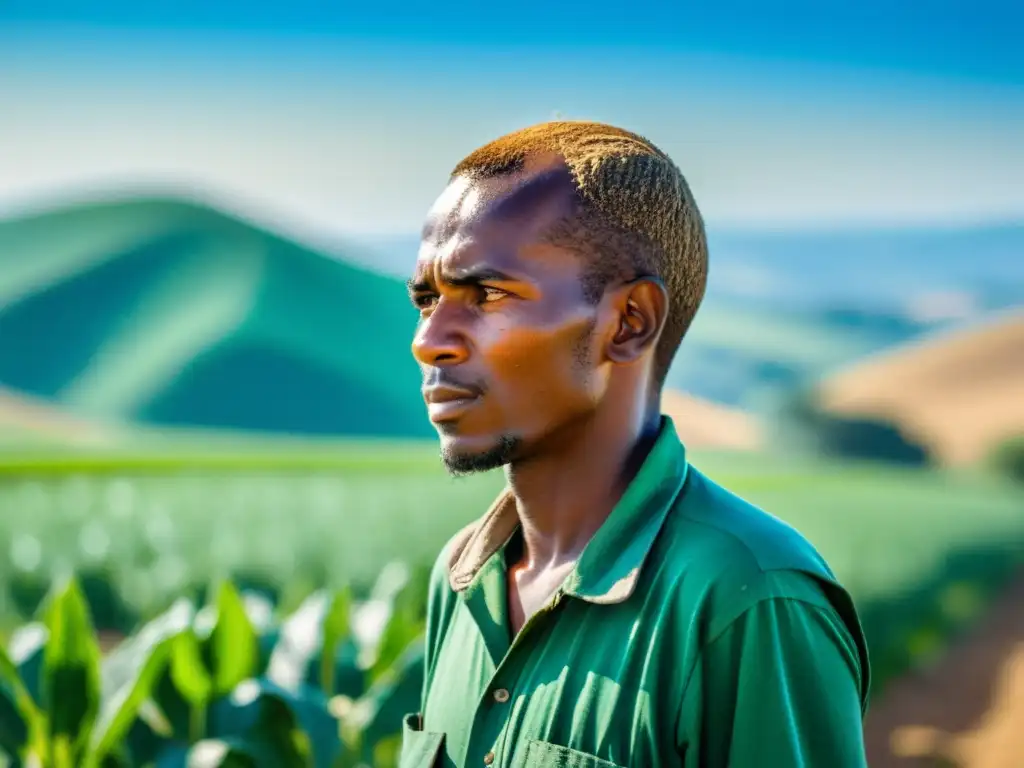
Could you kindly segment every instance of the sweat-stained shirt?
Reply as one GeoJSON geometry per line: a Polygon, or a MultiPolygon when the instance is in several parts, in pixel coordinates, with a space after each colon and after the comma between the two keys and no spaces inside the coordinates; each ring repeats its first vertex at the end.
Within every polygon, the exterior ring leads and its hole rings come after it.
{"type": "Polygon", "coordinates": [[[662,417],[660,435],[637,475],[550,602],[512,640],[507,609],[506,572],[522,545],[514,501],[507,489],[480,520],[458,533],[444,548],[433,569],[428,606],[425,679],[421,711],[405,717],[400,768],[491,766],[506,768],[860,768],[866,765],[862,725],[869,689],[869,663],[865,639],[852,600],[814,548],[792,527],[727,491],[690,466],[670,418],[662,417]]]}

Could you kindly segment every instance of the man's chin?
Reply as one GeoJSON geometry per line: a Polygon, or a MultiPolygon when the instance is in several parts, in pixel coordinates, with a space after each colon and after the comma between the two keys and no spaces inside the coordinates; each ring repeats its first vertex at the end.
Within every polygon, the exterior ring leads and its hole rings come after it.
{"type": "Polygon", "coordinates": [[[454,477],[489,471],[505,466],[513,459],[519,444],[518,439],[508,436],[503,436],[485,443],[450,437],[442,438],[441,457],[446,468],[454,477]]]}

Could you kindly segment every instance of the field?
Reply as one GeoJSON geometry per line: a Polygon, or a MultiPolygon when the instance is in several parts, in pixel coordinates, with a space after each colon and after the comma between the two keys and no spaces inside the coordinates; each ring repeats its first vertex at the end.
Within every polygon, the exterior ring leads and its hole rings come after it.
{"type": "MultiPolygon", "coordinates": [[[[0,663],[0,706],[21,713],[24,730],[0,734],[0,751],[65,755],[41,764],[58,768],[102,759],[94,745],[116,744],[121,752],[96,766],[185,765],[394,766],[402,714],[415,708],[422,676],[422,622],[425,570],[449,535],[484,510],[503,483],[499,473],[453,480],[441,469],[434,444],[416,443],[260,439],[181,432],[134,430],[114,447],[60,447],[44,438],[0,447],[0,570],[0,630],[12,663],[0,663]],[[72,711],[103,714],[77,727],[87,735],[71,746],[53,729],[68,716],[59,702],[78,701],[72,711]],[[208,750],[220,755],[210,763],[190,763],[208,750]],[[144,699],[163,715],[145,720],[144,699]],[[54,592],[73,573],[78,586],[54,592]],[[52,693],[69,680],[75,682],[72,693],[52,693]]],[[[796,526],[820,549],[857,601],[870,644],[876,699],[897,676],[928,665],[959,633],[977,620],[993,595],[1024,561],[1024,496],[1018,486],[984,474],[935,472],[864,463],[836,463],[770,454],[695,450],[690,460],[711,477],[796,526]]]]}
{"type": "MultiPolygon", "coordinates": [[[[248,447],[228,441],[198,449],[186,441],[143,444],[123,453],[37,450],[9,454],[0,464],[0,548],[9,555],[0,561],[0,576],[10,587],[0,611],[9,627],[32,612],[54,574],[73,569],[90,577],[114,604],[96,607],[96,619],[120,630],[165,608],[175,597],[229,574],[292,604],[317,586],[351,584],[359,593],[367,590],[385,563],[397,560],[416,565],[430,562],[448,536],[484,509],[503,482],[499,474],[453,480],[442,471],[432,445],[375,443],[298,443],[282,448],[279,440],[248,447]]],[[[984,475],[950,474],[710,451],[695,453],[693,463],[713,478],[796,526],[819,548],[860,604],[879,666],[879,684],[910,655],[926,655],[937,647],[951,626],[973,619],[991,588],[1024,558],[1024,507],[1019,489],[984,475]]]]}
{"type": "Polygon", "coordinates": [[[281,589],[298,584],[341,583],[344,579],[367,585],[387,560],[400,559],[415,562],[428,560],[459,524],[486,504],[496,489],[493,477],[455,483],[436,470],[436,459],[415,449],[399,456],[354,449],[335,455],[275,456],[220,456],[186,462],[178,456],[122,457],[91,461],[24,461],[15,474],[0,477],[0,509],[5,519],[1,545],[10,552],[8,579],[27,584],[35,573],[44,578],[67,564],[87,569],[101,568],[133,612],[152,613],[186,588],[232,572],[281,589]]]}

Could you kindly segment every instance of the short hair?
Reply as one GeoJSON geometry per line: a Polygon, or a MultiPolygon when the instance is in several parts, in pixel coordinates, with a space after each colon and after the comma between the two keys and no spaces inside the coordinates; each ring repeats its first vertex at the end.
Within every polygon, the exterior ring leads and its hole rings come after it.
{"type": "Polygon", "coordinates": [[[584,289],[591,300],[598,300],[611,280],[650,276],[663,280],[670,300],[665,328],[655,352],[654,373],[658,387],[662,385],[681,342],[697,313],[706,289],[708,266],[707,244],[703,220],[685,178],[669,156],[640,135],[610,125],[584,121],[554,121],[531,126],[499,138],[473,151],[457,164],[450,177],[486,178],[516,173],[524,168],[528,156],[554,153],[563,159],[573,179],[582,212],[558,227],[551,237],[554,242],[579,251],[590,260],[584,279],[584,289]]]}

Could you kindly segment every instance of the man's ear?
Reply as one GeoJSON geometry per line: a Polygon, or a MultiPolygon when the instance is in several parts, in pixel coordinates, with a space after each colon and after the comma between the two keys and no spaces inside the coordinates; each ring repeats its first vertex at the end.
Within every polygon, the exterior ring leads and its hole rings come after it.
{"type": "Polygon", "coordinates": [[[656,278],[644,277],[629,282],[617,288],[613,294],[613,306],[618,315],[618,323],[608,346],[608,358],[616,363],[630,363],[639,359],[656,345],[665,325],[669,304],[668,294],[662,282],[656,278]]]}

